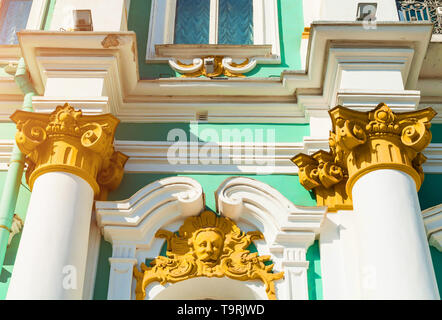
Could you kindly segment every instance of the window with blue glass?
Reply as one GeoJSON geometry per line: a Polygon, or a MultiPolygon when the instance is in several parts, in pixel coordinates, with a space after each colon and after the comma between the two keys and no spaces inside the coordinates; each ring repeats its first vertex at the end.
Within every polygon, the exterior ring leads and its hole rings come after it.
{"type": "Polygon", "coordinates": [[[174,44],[222,44],[249,45],[254,43],[253,32],[253,0],[177,0],[175,18],[175,23],[174,44]]]}
{"type": "Polygon", "coordinates": [[[26,26],[29,16],[32,4],[32,0],[2,0],[0,10],[0,45],[9,45],[18,44],[18,41],[16,33],[26,28],[26,26]]]}

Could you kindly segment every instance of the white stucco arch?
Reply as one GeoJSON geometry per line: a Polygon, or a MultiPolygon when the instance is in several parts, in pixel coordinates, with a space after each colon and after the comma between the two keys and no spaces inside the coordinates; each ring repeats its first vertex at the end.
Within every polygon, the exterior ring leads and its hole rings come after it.
{"type": "MultiPolygon", "coordinates": [[[[113,253],[110,259],[111,267],[108,294],[108,299],[134,299],[135,280],[132,275],[132,267],[158,256],[164,243],[163,239],[153,237],[158,229],[164,229],[176,232],[187,217],[197,215],[205,209],[203,189],[197,181],[186,177],[172,177],[153,182],[140,190],[127,200],[121,201],[100,201],[96,203],[97,221],[105,239],[112,243],[113,253]]],[[[264,233],[265,241],[255,241],[260,255],[270,255],[276,272],[285,271],[285,278],[276,282],[276,294],[279,299],[308,299],[306,250],[314,241],[327,208],[296,206],[273,188],[256,180],[240,177],[233,177],[224,181],[215,193],[218,211],[223,215],[235,220],[241,228],[245,223],[250,230],[258,230],[264,233]]],[[[229,278],[206,278],[202,277],[183,281],[172,285],[150,284],[147,299],[267,299],[264,286],[259,280],[233,284],[229,278]],[[237,294],[228,296],[218,288],[237,286],[237,294]],[[211,290],[207,292],[195,289],[194,283],[211,290]]]]}

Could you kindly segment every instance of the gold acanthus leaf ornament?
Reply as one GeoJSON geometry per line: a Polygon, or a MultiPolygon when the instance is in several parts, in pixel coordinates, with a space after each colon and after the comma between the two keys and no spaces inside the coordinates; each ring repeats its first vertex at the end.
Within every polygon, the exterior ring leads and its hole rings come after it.
{"type": "Polygon", "coordinates": [[[136,289],[136,300],[144,300],[146,296],[146,289],[149,284],[157,282],[163,285],[167,283],[175,283],[197,277],[215,277],[219,278],[226,277],[239,281],[260,280],[265,284],[268,298],[272,300],[276,299],[274,281],[284,278],[284,272],[272,273],[273,264],[268,265],[264,263],[270,260],[270,256],[260,256],[256,253],[251,253],[246,248],[255,240],[260,240],[264,238],[263,234],[258,231],[243,233],[235,223],[228,218],[218,216],[210,211],[204,211],[200,216],[187,218],[176,234],[165,230],[159,230],[156,234],[156,238],[165,238],[167,242],[167,257],[159,256],[150,263],[150,267],[143,263],[140,266],[140,270],[134,265],[133,273],[137,282],[136,289]]]}
{"type": "Polygon", "coordinates": [[[327,206],[330,212],[347,209],[352,209],[352,202],[345,191],[345,187],[348,177],[346,170],[337,164],[334,160],[334,154],[321,150],[311,155],[299,154],[290,160],[299,167],[298,175],[300,183],[308,190],[314,190],[318,206],[327,206]]]}
{"type": "Polygon", "coordinates": [[[374,110],[367,112],[356,111],[338,106],[329,111],[332,122],[332,128],[329,141],[331,150],[337,163],[348,171],[349,178],[346,188],[348,193],[351,197],[351,191],[355,182],[364,174],[377,169],[394,169],[406,172],[415,180],[417,189],[422,185],[423,177],[421,165],[426,161],[421,153],[431,141],[431,120],[436,114],[433,109],[429,108],[411,112],[394,113],[386,104],[381,103],[374,110]]]}
{"type": "Polygon", "coordinates": [[[83,114],[81,110],[76,110],[67,103],[62,106],[58,106],[51,114],[34,113],[18,110],[10,117],[17,125],[16,141],[17,145],[26,157],[27,168],[26,177],[28,183],[32,190],[35,181],[40,175],[50,172],[67,172],[81,177],[87,181],[93,189],[96,196],[116,188],[121,181],[124,170],[124,166],[128,158],[120,152],[115,151],[113,144],[115,131],[119,120],[110,114],[96,115],[91,116],[83,114]]]}

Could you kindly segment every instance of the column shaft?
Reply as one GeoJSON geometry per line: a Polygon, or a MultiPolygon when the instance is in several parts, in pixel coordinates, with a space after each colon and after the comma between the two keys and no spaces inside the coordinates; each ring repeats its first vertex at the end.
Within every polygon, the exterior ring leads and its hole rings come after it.
{"type": "Polygon", "coordinates": [[[438,290],[417,194],[415,181],[407,174],[401,171],[388,169],[386,170],[378,170],[365,174],[356,181],[352,191],[353,197],[354,210],[357,216],[357,229],[360,265],[362,299],[439,299],[438,290]]]}
{"type": "Polygon", "coordinates": [[[63,172],[51,172],[38,177],[35,182],[28,210],[26,224],[24,228],[8,292],[7,299],[81,299],[82,295],[88,247],[89,230],[94,194],[90,185],[84,180],[75,175],[63,172]]]}

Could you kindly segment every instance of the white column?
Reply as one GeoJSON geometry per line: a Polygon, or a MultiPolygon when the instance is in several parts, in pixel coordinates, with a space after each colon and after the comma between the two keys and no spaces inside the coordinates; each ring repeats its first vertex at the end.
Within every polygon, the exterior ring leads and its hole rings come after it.
{"type": "Polygon", "coordinates": [[[366,174],[357,180],[352,191],[354,210],[357,215],[357,229],[359,249],[361,284],[362,299],[439,299],[439,295],[422,216],[416,190],[416,183],[409,175],[401,171],[389,169],[380,169],[366,174]]]}
{"type": "Polygon", "coordinates": [[[51,172],[42,175],[37,178],[34,184],[21,240],[8,292],[7,299],[81,299],[82,295],[87,254],[90,223],[94,194],[90,185],[83,179],[73,174],[62,172],[51,172]]]}

